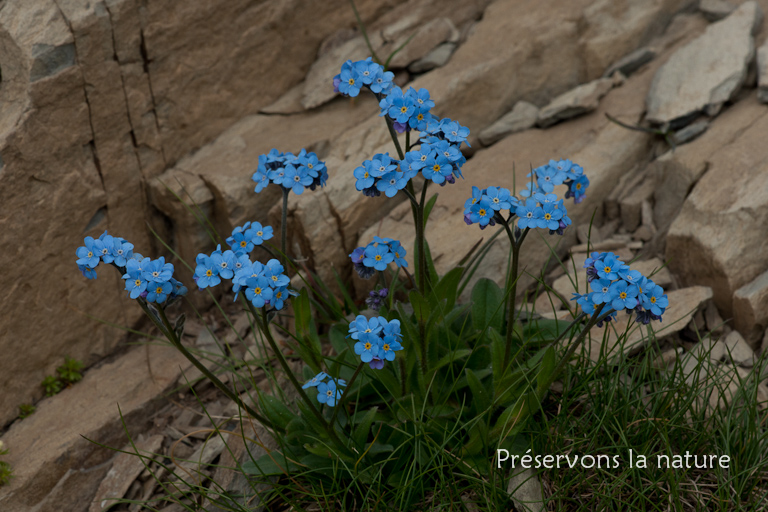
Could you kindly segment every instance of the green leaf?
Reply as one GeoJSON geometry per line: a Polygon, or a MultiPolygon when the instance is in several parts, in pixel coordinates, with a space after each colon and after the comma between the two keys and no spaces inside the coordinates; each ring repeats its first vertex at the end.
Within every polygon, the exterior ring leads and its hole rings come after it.
{"type": "Polygon", "coordinates": [[[367,411],[359,425],[356,426],[353,432],[352,437],[357,446],[362,448],[366,443],[369,434],[376,414],[379,408],[374,406],[367,411]]]}
{"type": "Polygon", "coordinates": [[[425,204],[424,221],[425,227],[427,223],[431,212],[435,204],[439,194],[435,193],[428,201],[426,205],[425,204]]]}
{"type": "Polygon", "coordinates": [[[376,375],[381,383],[394,398],[399,398],[402,394],[401,386],[397,379],[395,375],[389,371],[382,369],[377,372],[376,375]]]}
{"type": "Polygon", "coordinates": [[[265,415],[276,425],[284,429],[296,416],[296,414],[286,407],[282,401],[270,395],[265,394],[261,394],[260,397],[261,408],[265,415]]]}
{"type": "MultiPolygon", "coordinates": [[[[503,367],[503,361],[506,348],[506,341],[495,328],[490,328],[488,332],[488,336],[490,339],[491,359],[494,378],[494,383],[498,383],[502,376],[505,370],[503,367]]],[[[498,392],[498,386],[497,388],[497,394],[498,392]]]]}
{"type": "Polygon", "coordinates": [[[548,388],[548,382],[555,369],[556,363],[556,359],[554,347],[550,346],[546,350],[541,360],[539,373],[537,375],[538,390],[540,393],[548,388]]]}
{"type": "Polygon", "coordinates": [[[289,461],[281,452],[274,451],[263,456],[256,461],[249,460],[242,464],[242,471],[247,474],[261,476],[286,475],[297,471],[299,467],[296,463],[289,461]]]}
{"type": "Polygon", "coordinates": [[[448,272],[445,276],[444,275],[433,289],[433,296],[439,304],[442,300],[446,300],[445,309],[444,311],[451,311],[455,305],[458,295],[458,288],[464,269],[460,267],[457,267],[448,272]]]}
{"type": "Polygon", "coordinates": [[[427,300],[417,291],[413,290],[408,294],[410,303],[413,308],[417,321],[423,321],[425,322],[430,315],[431,309],[427,300]]]}
{"type": "Polygon", "coordinates": [[[496,283],[491,280],[486,278],[481,278],[475,285],[471,293],[473,324],[476,330],[482,331],[489,326],[493,327],[499,331],[502,331],[503,313],[503,300],[504,296],[503,292],[496,283]]]}
{"type": "Polygon", "coordinates": [[[442,357],[431,369],[436,370],[442,367],[454,362],[462,359],[472,354],[472,349],[460,349],[451,352],[442,357]]]}
{"type": "Polygon", "coordinates": [[[477,412],[480,413],[485,411],[491,406],[491,401],[488,392],[474,371],[470,368],[466,368],[465,371],[470,389],[472,392],[473,398],[472,402],[477,412]]]}
{"type": "MultiPolygon", "coordinates": [[[[525,324],[523,328],[523,335],[525,340],[535,340],[541,343],[550,343],[559,337],[562,333],[566,331],[571,322],[563,320],[539,318],[525,324]]],[[[572,335],[576,327],[574,326],[570,334],[572,335]]]]}

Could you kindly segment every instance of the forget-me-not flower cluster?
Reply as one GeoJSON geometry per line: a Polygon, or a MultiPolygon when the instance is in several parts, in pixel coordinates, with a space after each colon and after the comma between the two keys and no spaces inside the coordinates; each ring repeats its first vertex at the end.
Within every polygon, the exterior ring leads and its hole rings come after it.
{"type": "Polygon", "coordinates": [[[371,369],[382,369],[386,361],[394,361],[396,352],[404,349],[401,344],[402,336],[400,329],[400,322],[396,319],[388,321],[383,317],[379,316],[368,319],[362,315],[358,315],[354,321],[349,324],[348,336],[356,341],[354,348],[356,354],[360,356],[362,362],[369,364],[371,369]]]}
{"type": "Polygon", "coordinates": [[[318,402],[333,407],[342,398],[343,390],[339,388],[346,386],[346,380],[330,378],[328,374],[324,372],[320,372],[301,387],[306,390],[311,387],[315,387],[318,393],[317,398],[318,402]]]}
{"type": "Polygon", "coordinates": [[[89,236],[84,239],[84,246],[79,247],[76,251],[78,269],[89,279],[96,279],[96,267],[101,263],[111,264],[119,270],[125,282],[125,290],[129,292],[130,299],[144,298],[147,302],[161,304],[170,299],[169,303],[187,293],[186,287],[173,277],[174,268],[171,263],[166,263],[163,257],[153,260],[133,251],[134,245],[119,237],[113,237],[105,231],[97,240],[89,236]]]}
{"type": "Polygon", "coordinates": [[[636,315],[636,321],[643,324],[648,324],[652,320],[662,321],[662,316],[669,303],[663,288],[636,270],[631,269],[613,253],[604,253],[592,252],[585,263],[586,272],[591,291],[586,294],[574,294],[574,298],[585,313],[592,315],[599,304],[604,304],[615,312],[605,320],[615,317],[616,311],[625,310],[628,314],[634,311],[636,315]]]}
{"type": "Polygon", "coordinates": [[[298,155],[289,152],[283,153],[273,148],[268,154],[259,156],[258,166],[251,179],[256,183],[255,191],[258,193],[271,183],[282,186],[284,190],[292,191],[298,195],[302,194],[305,188],[313,190],[318,186],[323,187],[328,179],[327,169],[324,162],[320,161],[315,153],[302,149],[298,155]]]}
{"type": "Polygon", "coordinates": [[[354,268],[362,279],[366,279],[372,276],[375,271],[383,271],[387,268],[388,264],[393,262],[399,267],[407,267],[408,263],[405,259],[406,251],[399,241],[389,238],[381,238],[374,235],[374,240],[364,247],[358,247],[349,255],[353,263],[354,268]]]}
{"type": "Polygon", "coordinates": [[[518,229],[534,228],[547,229],[552,233],[563,234],[565,228],[573,223],[567,214],[563,199],[559,199],[553,192],[556,185],[566,185],[570,188],[565,197],[573,197],[575,202],[581,202],[589,183],[581,167],[567,160],[556,161],[552,160],[548,164],[535,169],[527,176],[533,179],[519,195],[524,199],[519,199],[504,187],[489,187],[485,189],[473,188],[472,197],[468,198],[465,204],[464,219],[468,225],[477,224],[482,228],[500,223],[508,223],[516,216],[518,229]]]}

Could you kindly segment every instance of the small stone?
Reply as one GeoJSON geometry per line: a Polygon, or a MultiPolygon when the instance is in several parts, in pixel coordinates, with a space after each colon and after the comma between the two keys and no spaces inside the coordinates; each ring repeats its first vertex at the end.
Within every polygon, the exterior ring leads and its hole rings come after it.
{"type": "Polygon", "coordinates": [[[644,241],[646,242],[652,239],[655,233],[652,229],[647,226],[643,225],[637,229],[633,235],[633,238],[636,240],[644,241]]]}
{"type": "Polygon", "coordinates": [[[539,114],[539,108],[533,104],[523,101],[518,101],[510,112],[506,114],[480,133],[479,138],[481,143],[485,146],[489,146],[501,139],[510,134],[529,129],[535,125],[539,114]]]}
{"type": "Polygon", "coordinates": [[[737,8],[736,6],[724,0],[701,0],[699,4],[699,9],[707,20],[711,22],[718,21],[726,17],[737,8]]]}
{"type": "Polygon", "coordinates": [[[676,347],[665,351],[661,354],[655,359],[653,364],[656,369],[660,370],[664,370],[674,363],[683,353],[684,351],[683,347],[676,347]]]}
{"type": "Polygon", "coordinates": [[[445,65],[449,60],[458,45],[452,42],[446,42],[437,46],[426,55],[408,66],[408,71],[412,73],[423,73],[445,65]]]}
{"type": "Polygon", "coordinates": [[[757,64],[758,100],[764,103],[768,103],[768,40],[757,50],[757,64]]]}
{"type": "MultiPolygon", "coordinates": [[[[517,510],[529,512],[544,512],[546,509],[543,501],[541,484],[537,475],[532,469],[525,469],[516,467],[511,475],[507,489],[517,510]]],[[[502,460],[501,464],[505,464],[502,460]]]]}
{"type": "Polygon", "coordinates": [[[754,348],[762,333],[768,324],[768,271],[761,274],[749,283],[736,290],[733,296],[733,306],[734,328],[743,334],[746,339],[754,348]]]}
{"type": "Polygon", "coordinates": [[[724,338],[723,342],[726,349],[725,354],[733,363],[746,367],[752,367],[754,364],[755,355],[753,350],[747,343],[738,331],[733,331],[724,338]]]}
{"type": "Polygon", "coordinates": [[[614,63],[607,69],[603,75],[605,77],[611,77],[614,73],[618,72],[627,77],[647,63],[651,61],[656,56],[656,52],[650,48],[646,47],[642,47],[623,57],[614,63]]]}
{"type": "Polygon", "coordinates": [[[707,329],[711,332],[716,333],[723,332],[724,322],[717,309],[717,308],[713,302],[710,302],[704,312],[707,329]]]}
{"type": "Polygon", "coordinates": [[[52,76],[76,64],[77,57],[74,43],[59,46],[55,46],[44,44],[35,44],[32,48],[32,53],[33,61],[30,73],[29,81],[34,82],[41,79],[52,76]]]}
{"type": "Polygon", "coordinates": [[[384,46],[379,54],[385,55],[397,49],[402,48],[392,58],[390,62],[390,68],[404,68],[425,56],[443,42],[454,41],[458,38],[458,31],[451,20],[447,18],[436,18],[426,23],[411,33],[404,33],[390,44],[384,46]]]}
{"type": "Polygon", "coordinates": [[[538,125],[543,128],[548,127],[562,121],[588,113],[594,110],[598,107],[600,99],[612,89],[614,85],[613,79],[607,78],[602,78],[579,86],[557,97],[540,111],[538,117],[538,125]]]}
{"type": "Polygon", "coordinates": [[[652,198],[656,187],[655,178],[651,175],[647,175],[639,186],[632,188],[630,193],[627,193],[619,202],[620,213],[623,227],[628,231],[634,231],[642,223],[642,204],[652,198]]]}
{"type": "Polygon", "coordinates": [[[681,145],[693,140],[705,132],[709,126],[709,119],[702,119],[704,120],[697,121],[675,132],[672,137],[676,145],[681,145]]]}

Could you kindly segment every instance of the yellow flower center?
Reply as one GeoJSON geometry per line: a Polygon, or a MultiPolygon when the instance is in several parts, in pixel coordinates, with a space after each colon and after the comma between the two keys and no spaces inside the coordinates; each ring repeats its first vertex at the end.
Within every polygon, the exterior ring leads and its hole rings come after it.
{"type": "Polygon", "coordinates": [[[365,350],[370,350],[372,346],[370,342],[366,342],[364,346],[365,348],[365,350]]]}
{"type": "Polygon", "coordinates": [[[278,277],[276,276],[272,276],[272,279],[275,283],[278,279],[278,277]]]}
{"type": "Polygon", "coordinates": [[[433,171],[435,172],[439,172],[440,170],[440,166],[439,164],[435,164],[433,167],[433,171]]]}
{"type": "Polygon", "coordinates": [[[261,237],[262,235],[263,237],[263,231],[258,231],[257,234],[257,236],[261,237]]]}
{"type": "Polygon", "coordinates": [[[369,173],[367,172],[365,172],[364,175],[364,179],[367,179],[369,177],[369,173]]]}
{"type": "Polygon", "coordinates": [[[390,345],[388,344],[384,344],[382,347],[384,351],[389,351],[390,349],[390,345]]]}
{"type": "Polygon", "coordinates": [[[582,188],[582,184],[578,183],[576,184],[576,188],[580,190],[582,188]]]}
{"type": "Polygon", "coordinates": [[[480,209],[478,212],[480,216],[485,216],[486,214],[486,210],[484,209],[480,209]]]}
{"type": "Polygon", "coordinates": [[[135,282],[135,286],[139,286],[141,285],[141,281],[140,279],[136,279],[135,282]]]}
{"type": "Polygon", "coordinates": [[[93,257],[93,253],[94,252],[90,251],[88,253],[88,258],[89,258],[93,257]]]}
{"type": "Polygon", "coordinates": [[[627,297],[627,293],[625,292],[621,292],[619,295],[621,299],[626,299],[627,297]]]}
{"type": "Polygon", "coordinates": [[[656,298],[655,297],[651,297],[650,300],[651,303],[655,303],[656,302],[656,298]]]}
{"type": "Polygon", "coordinates": [[[422,120],[424,119],[424,115],[420,113],[417,116],[417,120],[421,121],[422,120]]]}
{"type": "Polygon", "coordinates": [[[207,277],[211,277],[212,275],[212,270],[208,269],[205,274],[207,277]]]}
{"type": "Polygon", "coordinates": [[[258,295],[260,295],[262,293],[262,289],[260,287],[256,287],[254,290],[254,293],[258,295]]]}
{"type": "Polygon", "coordinates": [[[161,294],[163,290],[161,286],[158,286],[155,293],[157,294],[161,294]]]}
{"type": "Polygon", "coordinates": [[[376,255],[374,259],[377,261],[380,261],[382,259],[381,255],[376,255]]]}
{"type": "Polygon", "coordinates": [[[244,240],[240,242],[240,246],[242,247],[246,247],[247,246],[247,242],[244,240]]]}
{"type": "Polygon", "coordinates": [[[607,273],[611,273],[611,267],[607,266],[604,268],[604,272],[607,273]]]}
{"type": "Polygon", "coordinates": [[[549,213],[545,213],[544,217],[546,221],[547,220],[551,220],[551,214],[549,213]]]}
{"type": "Polygon", "coordinates": [[[407,110],[407,106],[402,106],[401,109],[401,113],[406,113],[408,109],[407,110]]]}
{"type": "Polygon", "coordinates": [[[350,85],[354,85],[355,83],[355,82],[354,78],[350,78],[348,81],[349,86],[350,85]]]}
{"type": "Polygon", "coordinates": [[[275,295],[277,299],[281,299],[282,297],[282,292],[277,292],[275,295]]]}

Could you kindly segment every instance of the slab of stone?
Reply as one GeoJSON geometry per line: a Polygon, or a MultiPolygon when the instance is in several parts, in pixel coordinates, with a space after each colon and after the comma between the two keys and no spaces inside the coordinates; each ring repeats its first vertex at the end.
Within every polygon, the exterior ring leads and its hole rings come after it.
{"type": "Polygon", "coordinates": [[[768,103],[768,40],[757,50],[757,70],[758,92],[758,99],[763,103],[768,103]]]}
{"type": "Polygon", "coordinates": [[[437,18],[429,21],[412,32],[403,34],[392,42],[383,46],[381,51],[381,55],[388,55],[402,46],[402,49],[393,56],[390,62],[390,68],[404,68],[427,55],[440,44],[449,41],[454,43],[458,42],[459,32],[449,18],[437,18]]]}
{"type": "Polygon", "coordinates": [[[148,345],[135,348],[116,360],[87,372],[82,381],[39,403],[35,414],[12,425],[2,439],[12,450],[5,458],[13,467],[15,476],[0,496],[0,507],[4,512],[51,511],[65,509],[74,512],[85,512],[103,474],[109,469],[107,463],[115,453],[91,443],[84,436],[107,446],[122,447],[127,443],[123,420],[131,437],[147,430],[151,424],[151,412],[165,400],[164,393],[174,385],[181,370],[191,365],[176,349],[169,346],[148,345]]]}
{"type": "Polygon", "coordinates": [[[538,118],[539,110],[535,105],[524,101],[517,102],[512,110],[506,114],[480,133],[479,138],[480,142],[485,146],[489,146],[508,135],[517,132],[526,130],[532,127],[536,124],[538,118]]]}
{"type": "Polygon", "coordinates": [[[144,471],[149,462],[146,458],[139,457],[135,450],[144,457],[152,458],[158,452],[165,437],[161,435],[155,435],[143,440],[136,440],[133,445],[128,445],[123,448],[123,453],[118,453],[113,462],[106,476],[102,481],[87,512],[100,512],[111,506],[113,501],[123,498],[136,478],[144,471]]]}
{"type": "Polygon", "coordinates": [[[652,49],[648,47],[642,47],[623,57],[609,66],[604,73],[602,77],[611,77],[614,73],[618,72],[627,77],[655,58],[656,52],[652,49]]]}
{"type": "Polygon", "coordinates": [[[582,115],[592,111],[598,107],[600,99],[614,87],[614,80],[610,78],[602,78],[579,86],[557,97],[539,111],[537,121],[540,127],[545,128],[561,121],[582,115]]]}
{"type": "Polygon", "coordinates": [[[705,132],[709,128],[710,120],[704,119],[695,122],[675,132],[671,137],[676,145],[681,145],[693,140],[705,132]]]}
{"type": "Polygon", "coordinates": [[[542,512],[546,510],[543,498],[542,489],[542,485],[536,473],[532,469],[514,468],[507,487],[508,494],[510,494],[516,510],[528,512],[542,512]]]}
{"type": "Polygon", "coordinates": [[[453,42],[444,42],[433,49],[423,57],[412,63],[408,67],[408,71],[415,74],[418,73],[423,73],[445,65],[449,60],[455,50],[456,50],[457,44],[453,42]]]}
{"type": "MultiPolygon", "coordinates": [[[[768,127],[768,108],[760,106],[755,108],[753,103],[743,106],[754,110],[746,116],[753,121],[735,135],[733,141],[721,147],[704,162],[709,168],[687,197],[680,212],[672,223],[667,236],[666,259],[670,261],[670,269],[680,280],[682,285],[701,284],[712,287],[716,305],[726,319],[736,315],[732,302],[736,290],[750,283],[768,268],[768,261],[764,256],[768,250],[768,178],[768,148],[764,143],[768,127]]],[[[709,152],[714,148],[701,147],[697,142],[704,141],[709,132],[695,142],[682,147],[709,152]]],[[[736,328],[743,334],[747,334],[747,330],[736,328]]]]}
{"type": "Polygon", "coordinates": [[[725,356],[734,364],[740,365],[744,367],[752,367],[755,361],[755,354],[753,350],[738,331],[732,331],[725,337],[723,341],[725,348],[725,356]]]}
{"type": "Polygon", "coordinates": [[[754,56],[754,35],[762,20],[762,10],[754,0],[744,3],[728,17],[709,26],[703,34],[675,52],[657,73],[648,93],[646,119],[653,123],[663,125],[682,125],[702,111],[713,117],[719,112],[725,102],[733,98],[738,92],[746,79],[748,67],[754,56]]]}
{"type": "Polygon", "coordinates": [[[743,333],[752,348],[757,348],[757,344],[763,332],[768,326],[768,271],[759,275],[751,282],[736,290],[733,296],[733,325],[737,332],[743,333]]]}
{"type": "Polygon", "coordinates": [[[700,0],[699,5],[699,9],[706,19],[711,22],[718,21],[726,17],[736,9],[736,6],[725,0],[700,0]]]}

